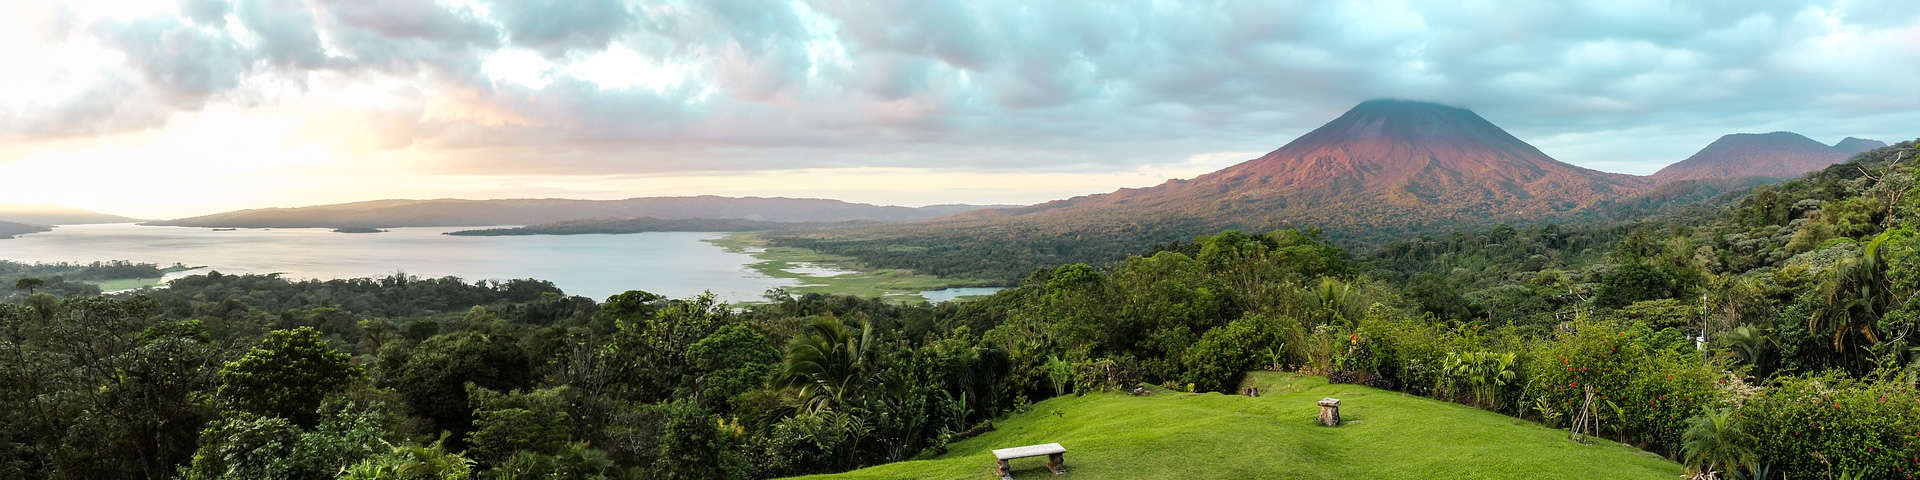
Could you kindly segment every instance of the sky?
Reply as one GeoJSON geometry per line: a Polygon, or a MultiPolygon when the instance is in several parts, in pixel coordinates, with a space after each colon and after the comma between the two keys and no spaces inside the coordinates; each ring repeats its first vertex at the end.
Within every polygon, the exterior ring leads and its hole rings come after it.
{"type": "Polygon", "coordinates": [[[143,218],[172,218],[238,209],[394,198],[619,198],[672,195],[789,196],[911,206],[946,203],[1024,204],[1187,178],[1260,156],[1374,97],[1423,100],[1470,108],[1561,161],[1605,171],[1647,175],[1728,133],[1794,131],[1831,145],[1848,135],[1894,142],[1920,137],[1920,10],[1907,1],[1285,1],[699,0],[0,0],[0,203],[54,203],[143,218]]]}

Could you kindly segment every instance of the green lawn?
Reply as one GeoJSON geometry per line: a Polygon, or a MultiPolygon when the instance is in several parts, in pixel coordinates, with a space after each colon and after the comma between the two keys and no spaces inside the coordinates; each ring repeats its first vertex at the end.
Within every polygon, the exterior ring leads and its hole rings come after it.
{"type": "Polygon", "coordinates": [[[824,254],[801,248],[766,246],[764,241],[752,233],[730,233],[723,237],[706,241],[732,252],[749,254],[760,261],[749,266],[761,274],[775,278],[794,278],[802,285],[788,289],[796,294],[814,293],[871,297],[878,297],[893,301],[908,303],[926,301],[918,292],[958,286],[974,286],[987,284],[979,280],[942,278],[937,276],[916,274],[909,270],[897,269],[871,269],[855,263],[850,258],[824,254]],[[852,272],[837,275],[817,276],[788,270],[805,266],[821,266],[852,272]]]}
{"type": "Polygon", "coordinates": [[[1266,394],[1259,398],[1213,394],[1162,393],[1142,397],[1114,394],[1060,397],[1035,404],[1031,411],[998,422],[999,430],[953,445],[950,452],[938,458],[883,465],[842,474],[802,477],[821,479],[991,479],[992,449],[1055,442],[1066,446],[1067,475],[1058,478],[1044,470],[1045,458],[1016,459],[1014,478],[1211,479],[1283,478],[1292,479],[1674,479],[1683,473],[1683,467],[1658,456],[1612,442],[1583,445],[1568,440],[1566,432],[1501,415],[1441,401],[1353,385],[1330,385],[1322,378],[1259,371],[1249,382],[1260,385],[1266,394]],[[1350,423],[1336,428],[1317,426],[1317,400],[1326,396],[1343,399],[1342,415],[1350,423]]]}

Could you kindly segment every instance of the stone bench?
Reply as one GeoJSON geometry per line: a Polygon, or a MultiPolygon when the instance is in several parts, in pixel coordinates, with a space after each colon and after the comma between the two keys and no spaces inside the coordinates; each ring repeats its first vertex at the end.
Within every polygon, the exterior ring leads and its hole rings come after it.
{"type": "Polygon", "coordinates": [[[1055,474],[1065,474],[1064,455],[1066,449],[1058,443],[1045,444],[993,450],[997,463],[996,472],[1002,479],[1011,480],[1011,469],[1009,461],[1013,459],[1030,457],[1045,456],[1049,457],[1048,469],[1055,474]]]}

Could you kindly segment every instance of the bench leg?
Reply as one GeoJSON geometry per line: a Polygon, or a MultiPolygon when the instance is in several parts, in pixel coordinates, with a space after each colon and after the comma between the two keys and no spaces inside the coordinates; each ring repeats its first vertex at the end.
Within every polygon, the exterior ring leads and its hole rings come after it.
{"type": "Polygon", "coordinates": [[[1001,479],[1011,480],[1009,460],[998,460],[995,473],[999,475],[1001,479]]]}
{"type": "Polygon", "coordinates": [[[1057,475],[1066,473],[1064,466],[1064,454],[1050,454],[1049,459],[1048,468],[1057,475]]]}

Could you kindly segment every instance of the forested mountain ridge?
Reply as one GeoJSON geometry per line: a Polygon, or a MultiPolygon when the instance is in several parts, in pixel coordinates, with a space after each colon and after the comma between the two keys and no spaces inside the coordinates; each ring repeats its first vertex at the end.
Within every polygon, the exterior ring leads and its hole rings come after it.
{"type": "Polygon", "coordinates": [[[882,206],[823,199],[804,199],[773,197],[744,197],[692,196],[688,197],[646,197],[617,200],[530,199],[486,200],[439,199],[435,200],[385,200],[292,208],[251,209],[196,217],[150,222],[146,225],[237,228],[436,227],[457,226],[531,225],[565,221],[648,217],[673,220],[702,218],[790,222],[833,222],[857,220],[899,221],[929,218],[988,207],[968,205],[935,205],[923,207],[882,206]]]}
{"type": "Polygon", "coordinates": [[[40,225],[66,225],[116,223],[128,223],[138,221],[132,218],[101,213],[83,209],[53,205],[26,205],[0,204],[0,221],[40,225]]]}
{"type": "MultiPolygon", "coordinates": [[[[578,220],[546,223],[521,227],[463,230],[445,233],[454,236],[510,236],[535,235],[622,234],[652,232],[742,232],[759,231],[806,226],[816,227],[830,225],[822,222],[775,222],[754,220],[697,218],[685,219],[662,219],[649,217],[622,219],[600,219],[578,220]]],[[[844,227],[861,223],[857,221],[838,223],[844,227]]]]}
{"type": "MultiPolygon", "coordinates": [[[[1838,146],[1829,146],[1793,132],[1772,132],[1763,134],[1730,134],[1721,137],[1686,159],[1663,168],[1649,177],[1659,183],[1692,180],[1747,177],[1752,176],[1782,178],[1792,177],[1819,170],[1844,161],[1860,151],[1849,151],[1838,146]]],[[[1862,140],[1849,137],[1856,143],[1841,142],[1850,149],[1866,146],[1862,140]]]]}

